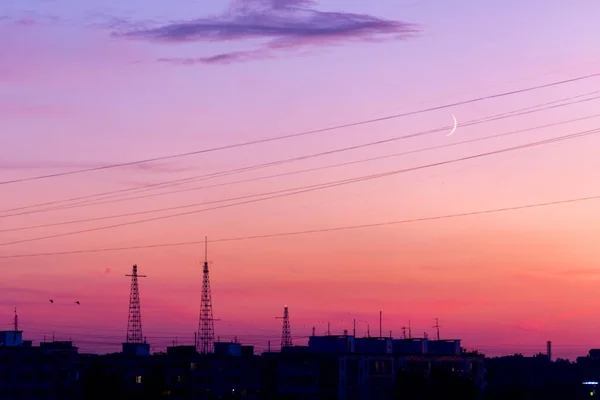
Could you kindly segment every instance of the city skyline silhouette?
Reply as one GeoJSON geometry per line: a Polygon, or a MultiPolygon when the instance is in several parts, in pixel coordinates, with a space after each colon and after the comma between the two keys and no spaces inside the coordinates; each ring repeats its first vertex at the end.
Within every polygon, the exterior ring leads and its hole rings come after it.
{"type": "Polygon", "coordinates": [[[208,237],[215,338],[240,341],[263,349],[280,344],[282,307],[288,305],[293,344],[306,343],[312,332],[341,334],[357,321],[357,336],[378,334],[381,310],[383,331],[400,338],[409,321],[414,335],[435,337],[435,318],[439,318],[441,339],[461,339],[464,347],[489,356],[544,353],[550,339],[554,357],[574,359],[599,346],[596,333],[599,328],[597,288],[600,190],[593,183],[594,172],[600,169],[600,112],[600,59],[593,44],[600,5],[561,6],[538,1],[474,4],[305,1],[183,2],[174,7],[153,1],[112,4],[33,1],[29,4],[0,4],[0,269],[0,329],[11,329],[16,306],[25,338],[72,340],[83,352],[116,352],[126,337],[131,266],[136,264],[147,278],[139,282],[144,334],[153,349],[163,349],[175,342],[193,344],[201,303],[204,238],[208,237]]]}

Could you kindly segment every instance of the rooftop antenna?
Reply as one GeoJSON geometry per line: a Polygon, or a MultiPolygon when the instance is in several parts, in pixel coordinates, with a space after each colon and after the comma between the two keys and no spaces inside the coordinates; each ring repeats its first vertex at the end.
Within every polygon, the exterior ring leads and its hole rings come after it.
{"type": "Polygon", "coordinates": [[[412,339],[411,326],[411,321],[409,317],[409,322],[408,329],[409,339],[412,339]]]}
{"type": "Polygon", "coordinates": [[[15,306],[14,311],[14,331],[17,332],[18,332],[18,320],[17,309],[15,306]]]}
{"type": "Polygon", "coordinates": [[[356,337],[356,319],[353,319],[353,337],[356,337]]]}
{"type": "Polygon", "coordinates": [[[432,327],[436,328],[437,334],[437,339],[439,342],[440,338],[440,332],[439,328],[441,327],[439,324],[439,318],[435,318],[436,324],[432,327]]]}
{"type": "Polygon", "coordinates": [[[370,326],[367,322],[367,337],[370,338],[370,326]]]}
{"type": "Polygon", "coordinates": [[[406,336],[406,328],[404,325],[402,328],[402,335],[403,339],[404,339],[408,338],[406,336]]]}
{"type": "Polygon", "coordinates": [[[129,313],[126,343],[143,343],[141,316],[141,311],[138,281],[138,277],[147,277],[144,275],[138,275],[137,269],[137,265],[134,264],[132,268],[132,275],[125,275],[131,277],[131,284],[129,308],[129,313]]]}
{"type": "Polygon", "coordinates": [[[379,338],[380,338],[384,337],[382,335],[382,311],[380,311],[379,320],[379,338]]]}
{"type": "Polygon", "coordinates": [[[328,336],[330,336],[330,322],[328,322],[327,335],[328,336]]]}

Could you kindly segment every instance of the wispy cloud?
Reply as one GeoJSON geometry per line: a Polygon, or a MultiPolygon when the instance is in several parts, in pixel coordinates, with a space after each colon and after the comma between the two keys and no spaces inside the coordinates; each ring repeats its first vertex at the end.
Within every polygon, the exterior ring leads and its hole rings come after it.
{"type": "Polygon", "coordinates": [[[26,26],[30,26],[35,25],[39,22],[38,21],[32,18],[23,18],[18,20],[15,22],[19,25],[26,26]]]}
{"type": "Polygon", "coordinates": [[[315,2],[310,0],[237,0],[232,3],[227,11],[219,16],[171,23],[158,26],[142,28],[133,25],[113,34],[117,37],[171,43],[214,42],[227,41],[261,40],[265,41],[255,49],[247,51],[235,51],[192,58],[162,58],[157,61],[191,65],[199,63],[212,64],[222,64],[254,60],[259,58],[272,57],[275,52],[303,47],[331,45],[352,41],[363,41],[376,42],[414,37],[420,31],[416,25],[401,21],[388,20],[364,14],[341,12],[326,12],[315,9],[315,2]]]}
{"type": "Polygon", "coordinates": [[[525,320],[520,320],[513,323],[506,324],[505,326],[510,329],[520,331],[525,331],[538,332],[540,333],[545,332],[544,327],[544,321],[537,319],[523,319],[525,320]]]}
{"type": "MultiPolygon", "coordinates": [[[[97,168],[111,164],[111,162],[101,163],[64,162],[54,162],[50,161],[46,162],[42,161],[30,162],[15,162],[5,161],[0,163],[0,170],[38,170],[42,169],[63,170],[97,168]]],[[[123,167],[140,171],[152,172],[173,173],[183,172],[189,170],[189,168],[183,167],[178,167],[165,164],[153,163],[144,163],[125,166],[123,167]]]]}
{"type": "Polygon", "coordinates": [[[599,275],[600,273],[600,269],[578,269],[574,270],[567,270],[559,271],[555,272],[559,275],[576,276],[580,276],[599,275]]]}
{"type": "Polygon", "coordinates": [[[18,13],[21,15],[0,15],[0,22],[2,22],[18,26],[30,26],[48,24],[54,24],[60,21],[60,17],[53,15],[43,15],[39,13],[29,10],[18,13]]]}
{"type": "Polygon", "coordinates": [[[567,319],[576,317],[592,315],[595,314],[594,312],[578,310],[579,311],[573,311],[560,313],[555,317],[562,319],[567,319]]]}
{"type": "Polygon", "coordinates": [[[26,294],[33,295],[41,295],[46,296],[49,292],[45,290],[35,289],[24,287],[22,287],[0,286],[0,292],[9,296],[10,297],[16,295],[28,295],[26,294]]]}
{"type": "MultiPolygon", "coordinates": [[[[9,117],[30,117],[51,116],[66,115],[67,109],[61,107],[50,105],[24,104],[17,102],[0,101],[0,117],[6,116],[9,117]]],[[[5,76],[3,68],[0,65],[0,81],[2,81],[5,76]]],[[[8,72],[6,76],[9,76],[8,72]]]]}
{"type": "Polygon", "coordinates": [[[24,287],[6,286],[0,286],[0,301],[7,302],[15,302],[21,304],[30,300],[32,304],[38,304],[48,306],[52,305],[57,306],[68,306],[72,305],[72,301],[85,299],[90,300],[94,300],[94,296],[86,294],[86,292],[77,290],[73,291],[62,291],[58,292],[51,290],[24,287]],[[55,303],[50,303],[48,299],[53,299],[55,303]]]}
{"type": "Polygon", "coordinates": [[[441,271],[447,269],[440,266],[423,265],[419,267],[421,268],[420,269],[427,271],[431,271],[436,272],[441,271]]]}
{"type": "Polygon", "coordinates": [[[240,51],[217,54],[205,57],[187,58],[162,58],[158,59],[159,62],[179,64],[183,65],[206,64],[230,64],[232,63],[256,60],[268,58],[272,58],[273,56],[267,52],[260,50],[256,50],[254,51],[240,51]]]}

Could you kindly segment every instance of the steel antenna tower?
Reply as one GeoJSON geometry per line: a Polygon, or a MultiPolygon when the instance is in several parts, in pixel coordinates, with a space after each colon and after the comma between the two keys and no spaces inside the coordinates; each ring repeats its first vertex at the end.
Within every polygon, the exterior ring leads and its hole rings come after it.
{"type": "Polygon", "coordinates": [[[436,328],[437,335],[437,339],[439,342],[440,338],[440,330],[441,326],[439,324],[439,318],[435,318],[435,320],[436,324],[432,327],[435,328],[436,328]]]}
{"type": "Polygon", "coordinates": [[[287,304],[284,308],[284,312],[283,317],[275,317],[278,318],[283,319],[282,333],[281,338],[281,348],[286,347],[293,347],[290,327],[289,314],[288,308],[287,304]]]}
{"type": "Polygon", "coordinates": [[[131,277],[131,284],[129,308],[129,312],[126,343],[144,343],[142,332],[141,311],[139,292],[138,279],[140,277],[147,277],[144,275],[138,275],[137,269],[137,265],[133,265],[131,275],[125,275],[131,277]]]}
{"type": "Polygon", "coordinates": [[[198,342],[196,345],[197,350],[202,354],[208,354],[214,351],[215,332],[214,331],[214,322],[212,306],[212,300],[209,276],[209,270],[207,256],[207,239],[205,236],[205,260],[203,266],[203,280],[201,300],[201,305],[198,330],[198,342]]]}

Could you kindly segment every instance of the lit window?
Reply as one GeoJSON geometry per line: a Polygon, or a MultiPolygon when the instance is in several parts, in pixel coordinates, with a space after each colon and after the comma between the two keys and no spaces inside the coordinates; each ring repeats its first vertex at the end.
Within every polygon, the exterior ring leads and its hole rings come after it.
{"type": "Polygon", "coordinates": [[[136,376],[135,380],[137,384],[141,384],[142,380],[142,377],[140,376],[136,376]]]}

